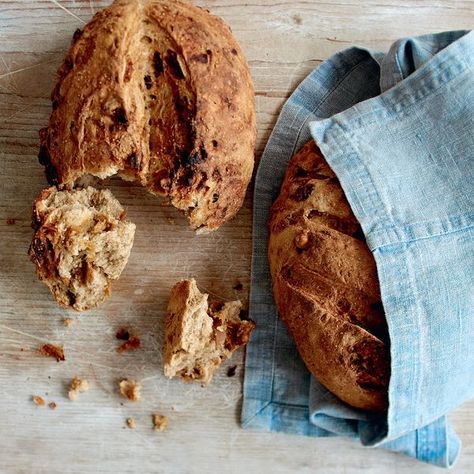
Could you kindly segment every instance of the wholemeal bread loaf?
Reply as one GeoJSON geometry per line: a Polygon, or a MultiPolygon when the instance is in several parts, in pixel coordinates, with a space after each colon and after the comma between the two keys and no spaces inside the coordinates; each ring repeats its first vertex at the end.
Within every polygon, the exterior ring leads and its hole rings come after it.
{"type": "Polygon", "coordinates": [[[40,131],[41,146],[39,160],[45,167],[49,183],[69,188],[82,176],[87,174],[103,178],[116,174],[145,186],[151,193],[167,198],[174,206],[188,213],[191,226],[202,231],[215,229],[235,215],[241,206],[252,173],[256,132],[254,92],[246,61],[228,26],[221,19],[186,1],[152,0],[117,0],[110,7],[98,12],[82,31],[77,30],[66,58],[58,73],[58,81],[52,93],[52,111],[48,127],[40,131]]]}
{"type": "Polygon", "coordinates": [[[315,143],[311,140],[291,159],[280,193],[271,210],[270,222],[269,259],[275,299],[280,316],[286,324],[306,365],[318,380],[342,400],[355,407],[370,410],[384,410],[387,405],[387,388],[390,374],[389,339],[383,310],[374,258],[366,244],[359,224],[353,214],[336,177],[325,161],[315,143]]]}
{"type": "Polygon", "coordinates": [[[246,344],[255,325],[254,321],[241,319],[241,313],[242,305],[240,301],[235,301],[223,303],[208,303],[208,294],[202,294],[197,287],[195,279],[179,281],[172,289],[165,324],[164,369],[165,375],[170,378],[179,376],[186,380],[195,380],[205,383],[209,382],[223,361],[231,357],[232,353],[239,347],[246,344]]]}
{"type": "Polygon", "coordinates": [[[48,286],[57,302],[62,306],[82,311],[95,307],[109,295],[111,281],[119,278],[127,262],[133,244],[135,225],[125,220],[125,211],[109,190],[98,190],[91,187],[67,191],[60,191],[52,187],[42,191],[34,204],[32,224],[35,231],[29,252],[32,261],[36,264],[38,277],[48,286]]]}

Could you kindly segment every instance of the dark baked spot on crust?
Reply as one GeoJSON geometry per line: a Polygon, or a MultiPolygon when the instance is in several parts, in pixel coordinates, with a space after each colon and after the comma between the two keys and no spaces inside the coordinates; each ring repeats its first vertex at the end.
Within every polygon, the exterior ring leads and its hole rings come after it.
{"type": "Polygon", "coordinates": [[[140,157],[135,153],[133,153],[128,156],[127,160],[130,167],[130,168],[139,170],[141,167],[141,162],[140,157]]]}
{"type": "Polygon", "coordinates": [[[190,57],[192,58],[189,58],[193,61],[204,64],[207,64],[209,60],[208,54],[207,53],[203,53],[201,54],[196,54],[190,57]]]}
{"type": "Polygon", "coordinates": [[[214,148],[217,148],[218,146],[218,144],[217,140],[212,140],[212,144],[214,148]]]}
{"type": "Polygon", "coordinates": [[[153,66],[154,72],[156,77],[160,76],[164,71],[164,66],[163,61],[159,52],[155,52],[153,56],[153,66]]]}
{"type": "Polygon", "coordinates": [[[83,33],[83,32],[80,28],[76,29],[73,35],[72,40],[72,44],[73,44],[79,40],[83,33]]]}
{"type": "Polygon", "coordinates": [[[314,189],[314,185],[309,183],[305,185],[298,187],[296,191],[291,195],[291,198],[295,201],[300,202],[305,200],[309,198],[314,189]]]}
{"type": "Polygon", "coordinates": [[[44,262],[47,250],[46,242],[43,237],[35,236],[30,246],[29,253],[31,259],[37,266],[41,266],[44,262]]]}
{"type": "Polygon", "coordinates": [[[129,82],[133,73],[133,62],[129,60],[127,63],[127,64],[124,76],[124,82],[129,82]]]}
{"type": "Polygon", "coordinates": [[[233,47],[231,51],[233,55],[238,55],[238,53],[236,49],[234,48],[233,47]]]}
{"type": "Polygon", "coordinates": [[[382,342],[372,339],[364,339],[355,344],[351,349],[351,353],[349,361],[350,365],[353,369],[356,375],[356,382],[362,388],[368,390],[385,391],[388,385],[390,376],[390,356],[387,348],[382,342]]]}
{"type": "Polygon", "coordinates": [[[183,72],[179,63],[177,55],[175,51],[168,49],[167,53],[164,58],[167,65],[170,71],[175,78],[180,79],[184,79],[185,77],[184,72],[183,72]]]}
{"type": "Polygon", "coordinates": [[[122,107],[117,107],[113,112],[112,114],[114,122],[122,126],[127,126],[128,124],[128,120],[126,112],[124,108],[122,107]]]}
{"type": "Polygon", "coordinates": [[[60,183],[59,182],[59,178],[58,173],[55,167],[50,163],[48,163],[45,167],[45,172],[46,178],[49,184],[55,186],[60,183]]]}
{"type": "Polygon", "coordinates": [[[220,196],[216,193],[213,193],[212,198],[212,203],[216,203],[218,201],[219,197],[220,196]]]}
{"type": "Polygon", "coordinates": [[[144,78],[144,83],[147,90],[151,89],[152,87],[152,80],[150,75],[145,75],[144,78]]]}

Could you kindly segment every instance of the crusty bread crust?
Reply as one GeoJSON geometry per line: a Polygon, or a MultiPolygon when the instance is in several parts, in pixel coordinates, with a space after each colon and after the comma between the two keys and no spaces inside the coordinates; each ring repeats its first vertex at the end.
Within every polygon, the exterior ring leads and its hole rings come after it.
{"type": "Polygon", "coordinates": [[[308,368],[318,380],[345,402],[355,407],[370,410],[384,410],[387,405],[387,390],[390,372],[389,339],[383,310],[374,258],[366,244],[360,226],[352,212],[337,179],[313,141],[306,144],[291,160],[278,198],[272,207],[270,220],[269,259],[273,282],[273,290],[279,313],[293,337],[300,353],[308,368]]]}
{"type": "Polygon", "coordinates": [[[85,173],[104,178],[118,173],[125,179],[136,181],[153,193],[168,198],[173,205],[187,213],[192,227],[203,231],[215,229],[234,216],[241,207],[253,168],[256,131],[254,90],[246,61],[228,26],[219,18],[202,9],[182,0],[118,0],[109,7],[98,12],[82,31],[77,30],[66,58],[58,73],[58,81],[52,93],[53,108],[48,127],[40,131],[41,145],[39,159],[45,167],[49,183],[70,187],[85,173]]]}

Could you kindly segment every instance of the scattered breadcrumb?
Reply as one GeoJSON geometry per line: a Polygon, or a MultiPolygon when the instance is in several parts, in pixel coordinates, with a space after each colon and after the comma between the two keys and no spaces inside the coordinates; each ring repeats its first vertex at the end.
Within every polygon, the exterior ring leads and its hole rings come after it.
{"type": "Polygon", "coordinates": [[[17,220],[13,218],[10,218],[6,219],[6,224],[9,225],[15,225],[16,221],[17,220]]]}
{"type": "Polygon", "coordinates": [[[125,379],[119,382],[120,393],[123,397],[127,398],[132,401],[136,401],[140,400],[141,396],[140,391],[142,386],[138,382],[131,380],[125,379]]]}
{"type": "Polygon", "coordinates": [[[234,290],[239,291],[243,290],[243,284],[239,282],[237,282],[233,287],[234,290]]]}
{"type": "Polygon", "coordinates": [[[117,348],[117,352],[121,353],[122,352],[135,350],[139,348],[141,344],[140,338],[137,336],[131,336],[128,340],[123,343],[117,348]]]}
{"type": "Polygon", "coordinates": [[[229,367],[227,371],[227,377],[231,377],[235,376],[237,367],[236,365],[229,367]]]}
{"type": "Polygon", "coordinates": [[[167,428],[168,424],[168,420],[166,416],[159,414],[153,414],[152,417],[155,431],[159,431],[159,432],[163,431],[167,428]]]}
{"type": "Polygon", "coordinates": [[[68,393],[68,395],[69,399],[73,401],[76,400],[79,393],[89,390],[89,384],[87,380],[83,379],[81,379],[76,376],[72,379],[68,393]]]}
{"type": "Polygon", "coordinates": [[[49,344],[44,344],[39,350],[40,353],[44,356],[56,358],[57,362],[63,361],[65,360],[63,348],[62,346],[57,346],[47,343],[49,344]]]}
{"type": "Polygon", "coordinates": [[[45,400],[40,396],[35,395],[31,397],[34,404],[40,406],[44,406],[45,404],[45,400]]]}
{"type": "Polygon", "coordinates": [[[57,404],[54,402],[50,402],[48,405],[50,409],[55,410],[57,408],[57,404]]]}
{"type": "Polygon", "coordinates": [[[70,318],[64,318],[63,320],[63,324],[68,327],[69,327],[74,323],[74,319],[70,318]]]}
{"type": "Polygon", "coordinates": [[[134,418],[130,417],[126,419],[126,422],[127,426],[131,429],[135,429],[136,427],[136,423],[134,418]]]}

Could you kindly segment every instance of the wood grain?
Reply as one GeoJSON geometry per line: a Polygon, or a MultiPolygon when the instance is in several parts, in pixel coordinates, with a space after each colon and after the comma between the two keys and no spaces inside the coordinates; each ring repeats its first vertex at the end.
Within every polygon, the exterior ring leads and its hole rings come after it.
{"type": "MultiPolygon", "coordinates": [[[[165,380],[162,374],[161,345],[162,321],[170,287],[179,277],[195,276],[202,289],[226,299],[240,298],[247,304],[251,246],[251,202],[249,196],[236,219],[212,235],[196,237],[187,227],[184,218],[134,186],[113,179],[107,183],[138,227],[131,259],[121,279],[114,286],[112,298],[99,309],[83,315],[71,314],[55,306],[46,287],[38,282],[26,254],[31,236],[30,213],[33,200],[46,183],[37,161],[38,129],[45,125],[50,111],[49,96],[56,70],[63,57],[74,30],[88,20],[106,1],[12,1],[0,0],[0,165],[1,187],[0,214],[0,473],[135,472],[198,473],[203,472],[248,473],[360,473],[431,473],[439,470],[388,452],[368,450],[346,440],[316,439],[243,431],[239,426],[243,355],[240,351],[227,365],[238,364],[237,375],[228,379],[225,368],[208,388],[165,380]],[[142,349],[132,353],[117,354],[115,330],[124,325],[133,328],[142,338],[142,349]],[[135,378],[143,383],[143,401],[134,404],[119,397],[116,382],[124,377],[135,378]],[[67,400],[67,385],[75,374],[89,379],[92,388],[73,402],[67,400]],[[60,363],[40,356],[36,350],[44,342],[63,343],[67,361],[60,363]],[[169,429],[162,433],[153,432],[151,414],[158,411],[169,417],[169,429]],[[58,403],[57,410],[32,404],[32,394],[58,403]],[[138,426],[134,431],[124,426],[128,416],[135,417],[138,426]],[[64,317],[72,317],[75,322],[70,328],[63,324],[64,317]],[[244,284],[242,292],[232,289],[237,282],[244,284]]],[[[256,156],[260,156],[283,102],[299,82],[326,57],[354,43],[383,50],[399,37],[450,29],[471,28],[474,15],[474,2],[453,0],[286,1],[254,0],[210,0],[195,2],[226,19],[248,57],[257,92],[258,139],[256,156]]],[[[462,458],[453,472],[471,472],[474,461],[474,401],[450,416],[464,443],[462,458]]]]}

